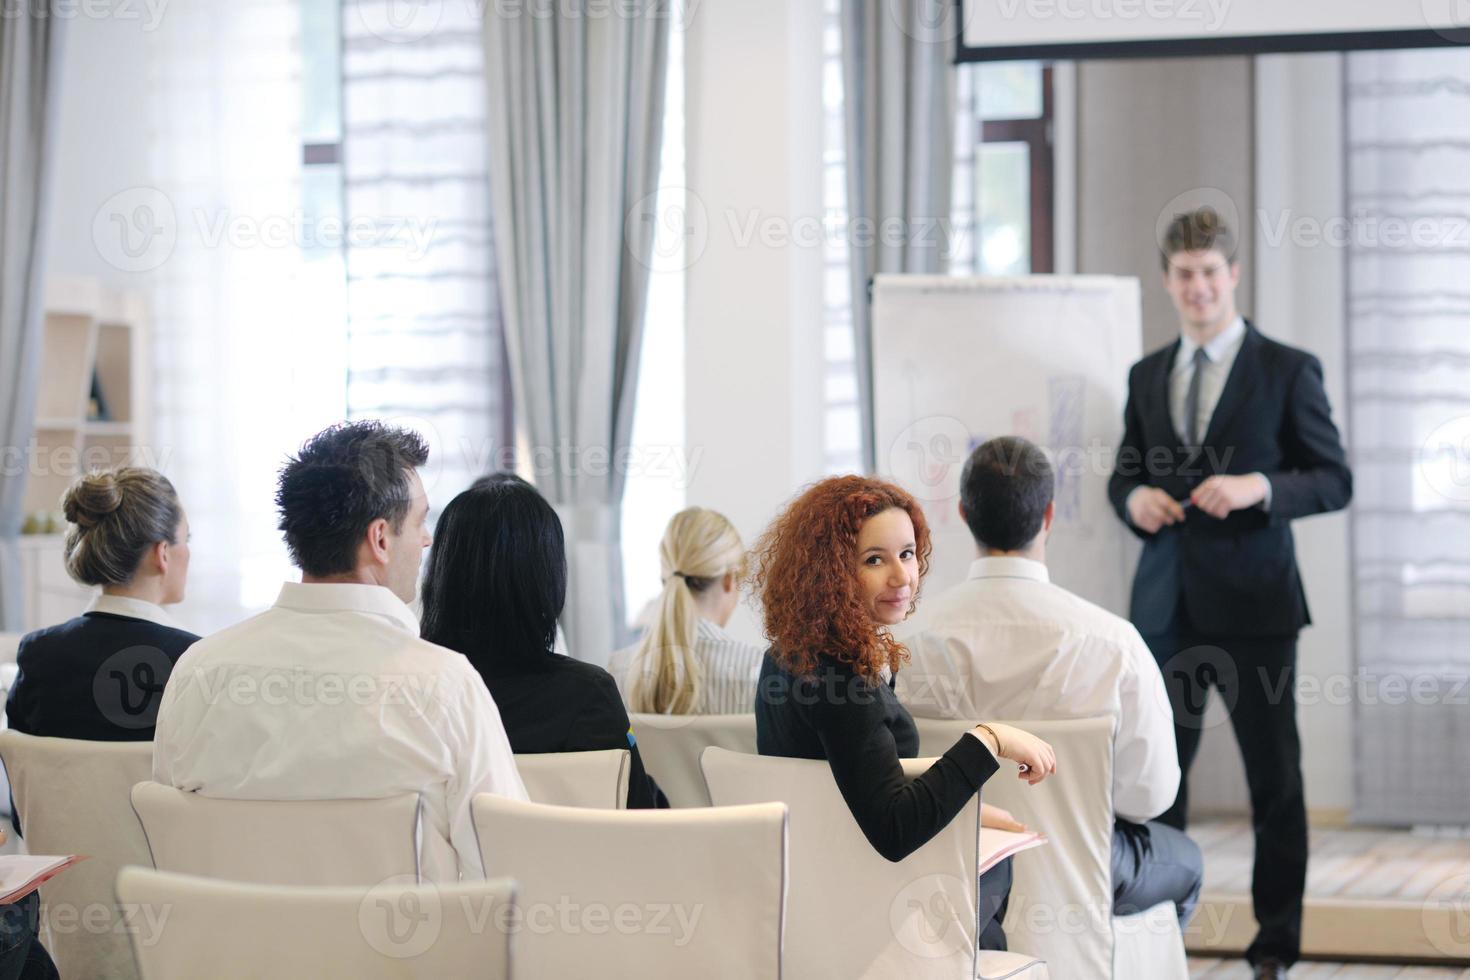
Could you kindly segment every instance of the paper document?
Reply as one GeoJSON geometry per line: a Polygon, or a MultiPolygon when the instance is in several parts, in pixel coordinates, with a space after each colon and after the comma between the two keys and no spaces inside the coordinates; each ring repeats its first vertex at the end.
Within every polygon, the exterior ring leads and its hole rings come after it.
{"type": "Polygon", "coordinates": [[[10,904],[28,895],[46,881],[80,861],[85,860],[85,856],[4,855],[0,857],[0,904],[10,904]]]}
{"type": "Polygon", "coordinates": [[[1015,832],[986,827],[980,829],[979,860],[979,873],[984,873],[1004,859],[1020,852],[1046,844],[1048,840],[1044,834],[1037,832],[1015,832]]]}

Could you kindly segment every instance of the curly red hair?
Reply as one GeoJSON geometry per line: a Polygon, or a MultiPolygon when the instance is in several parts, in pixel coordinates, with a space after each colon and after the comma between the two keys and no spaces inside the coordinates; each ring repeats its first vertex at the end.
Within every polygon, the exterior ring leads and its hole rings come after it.
{"type": "Polygon", "coordinates": [[[911,495],[894,484],[856,475],[827,478],[808,487],[779,514],[754,547],[751,581],[762,605],[766,632],[773,645],[772,654],[785,670],[797,676],[811,675],[822,655],[850,664],[857,674],[875,680],[884,666],[896,671],[908,658],[907,650],[885,630],[876,628],[860,595],[857,568],[857,541],[860,527],[872,516],[892,508],[904,509],[913,523],[920,579],[928,572],[932,548],[930,531],[920,507],[911,495]]]}

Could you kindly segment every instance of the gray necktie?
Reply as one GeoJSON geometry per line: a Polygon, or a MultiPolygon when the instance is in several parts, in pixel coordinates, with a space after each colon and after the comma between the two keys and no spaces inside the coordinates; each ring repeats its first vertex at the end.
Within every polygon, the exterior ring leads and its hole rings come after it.
{"type": "Polygon", "coordinates": [[[1196,348],[1192,358],[1193,369],[1187,390],[1184,408],[1184,428],[1188,445],[1195,447],[1201,445],[1202,434],[1199,430],[1199,406],[1200,386],[1203,368],[1210,360],[1203,348],[1196,348]]]}

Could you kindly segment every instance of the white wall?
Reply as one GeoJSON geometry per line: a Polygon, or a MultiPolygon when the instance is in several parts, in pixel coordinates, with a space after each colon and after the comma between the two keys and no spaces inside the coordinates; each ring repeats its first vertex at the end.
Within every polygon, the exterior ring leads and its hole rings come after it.
{"type": "MultiPolygon", "coordinates": [[[[807,234],[821,217],[822,85],[822,4],[784,0],[704,0],[695,6],[686,37],[687,176],[691,227],[686,288],[686,445],[695,465],[687,496],[689,504],[711,507],[728,515],[749,545],[794,491],[822,474],[822,239],[807,234]]],[[[730,628],[746,638],[758,636],[757,621],[743,608],[730,628]]]]}
{"type": "Polygon", "coordinates": [[[150,184],[148,114],[149,70],[146,39],[151,19],[146,7],[141,4],[125,8],[139,15],[135,18],[119,16],[90,17],[80,13],[89,5],[79,5],[77,15],[66,20],[59,131],[53,170],[52,207],[48,226],[47,275],[51,277],[91,276],[116,286],[142,287],[142,277],[119,270],[107,262],[93,240],[93,221],[102,204],[119,191],[150,184]]]}
{"type": "MultiPolygon", "coordinates": [[[[1256,298],[1254,316],[1267,334],[1313,353],[1321,359],[1334,419],[1347,442],[1345,249],[1290,234],[1293,223],[1319,222],[1345,215],[1341,54],[1323,54],[1258,57],[1256,93],[1256,298]]],[[[1349,519],[1344,511],[1293,523],[1297,552],[1314,624],[1302,632],[1299,647],[1299,714],[1308,807],[1315,811],[1348,809],[1353,802],[1352,705],[1326,703],[1322,691],[1343,690],[1341,683],[1327,684],[1328,678],[1351,675],[1354,668],[1349,519]]]]}

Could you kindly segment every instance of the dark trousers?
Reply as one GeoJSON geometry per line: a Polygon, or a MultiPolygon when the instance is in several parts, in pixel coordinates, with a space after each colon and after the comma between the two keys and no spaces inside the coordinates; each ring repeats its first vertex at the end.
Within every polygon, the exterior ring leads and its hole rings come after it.
{"type": "Polygon", "coordinates": [[[1119,819],[1115,821],[1112,846],[1113,912],[1117,915],[1128,915],[1143,911],[1166,901],[1174,902],[1181,928],[1186,926],[1197,904],[1202,884],[1203,860],[1198,845],[1181,830],[1158,822],[1137,824],[1119,819]]]}
{"type": "Polygon", "coordinates": [[[979,876],[978,885],[978,921],[980,927],[977,938],[977,945],[980,950],[1007,951],[1005,935],[1002,926],[1006,914],[1012,882],[1012,859],[1007,857],[979,876]]]}
{"type": "Polygon", "coordinates": [[[1162,636],[1144,636],[1163,673],[1174,715],[1181,779],[1178,797],[1159,822],[1183,830],[1186,824],[1189,773],[1205,724],[1204,709],[1210,687],[1221,695],[1242,756],[1249,789],[1255,842],[1252,896],[1259,932],[1246,953],[1252,964],[1271,956],[1289,965],[1298,959],[1308,852],[1308,837],[1295,698],[1296,636],[1253,638],[1202,637],[1193,631],[1181,607],[1174,630],[1162,636]]]}
{"type": "Polygon", "coordinates": [[[56,980],[58,973],[48,954],[37,937],[40,911],[39,893],[33,892],[14,903],[0,906],[0,980],[56,980]]]}

